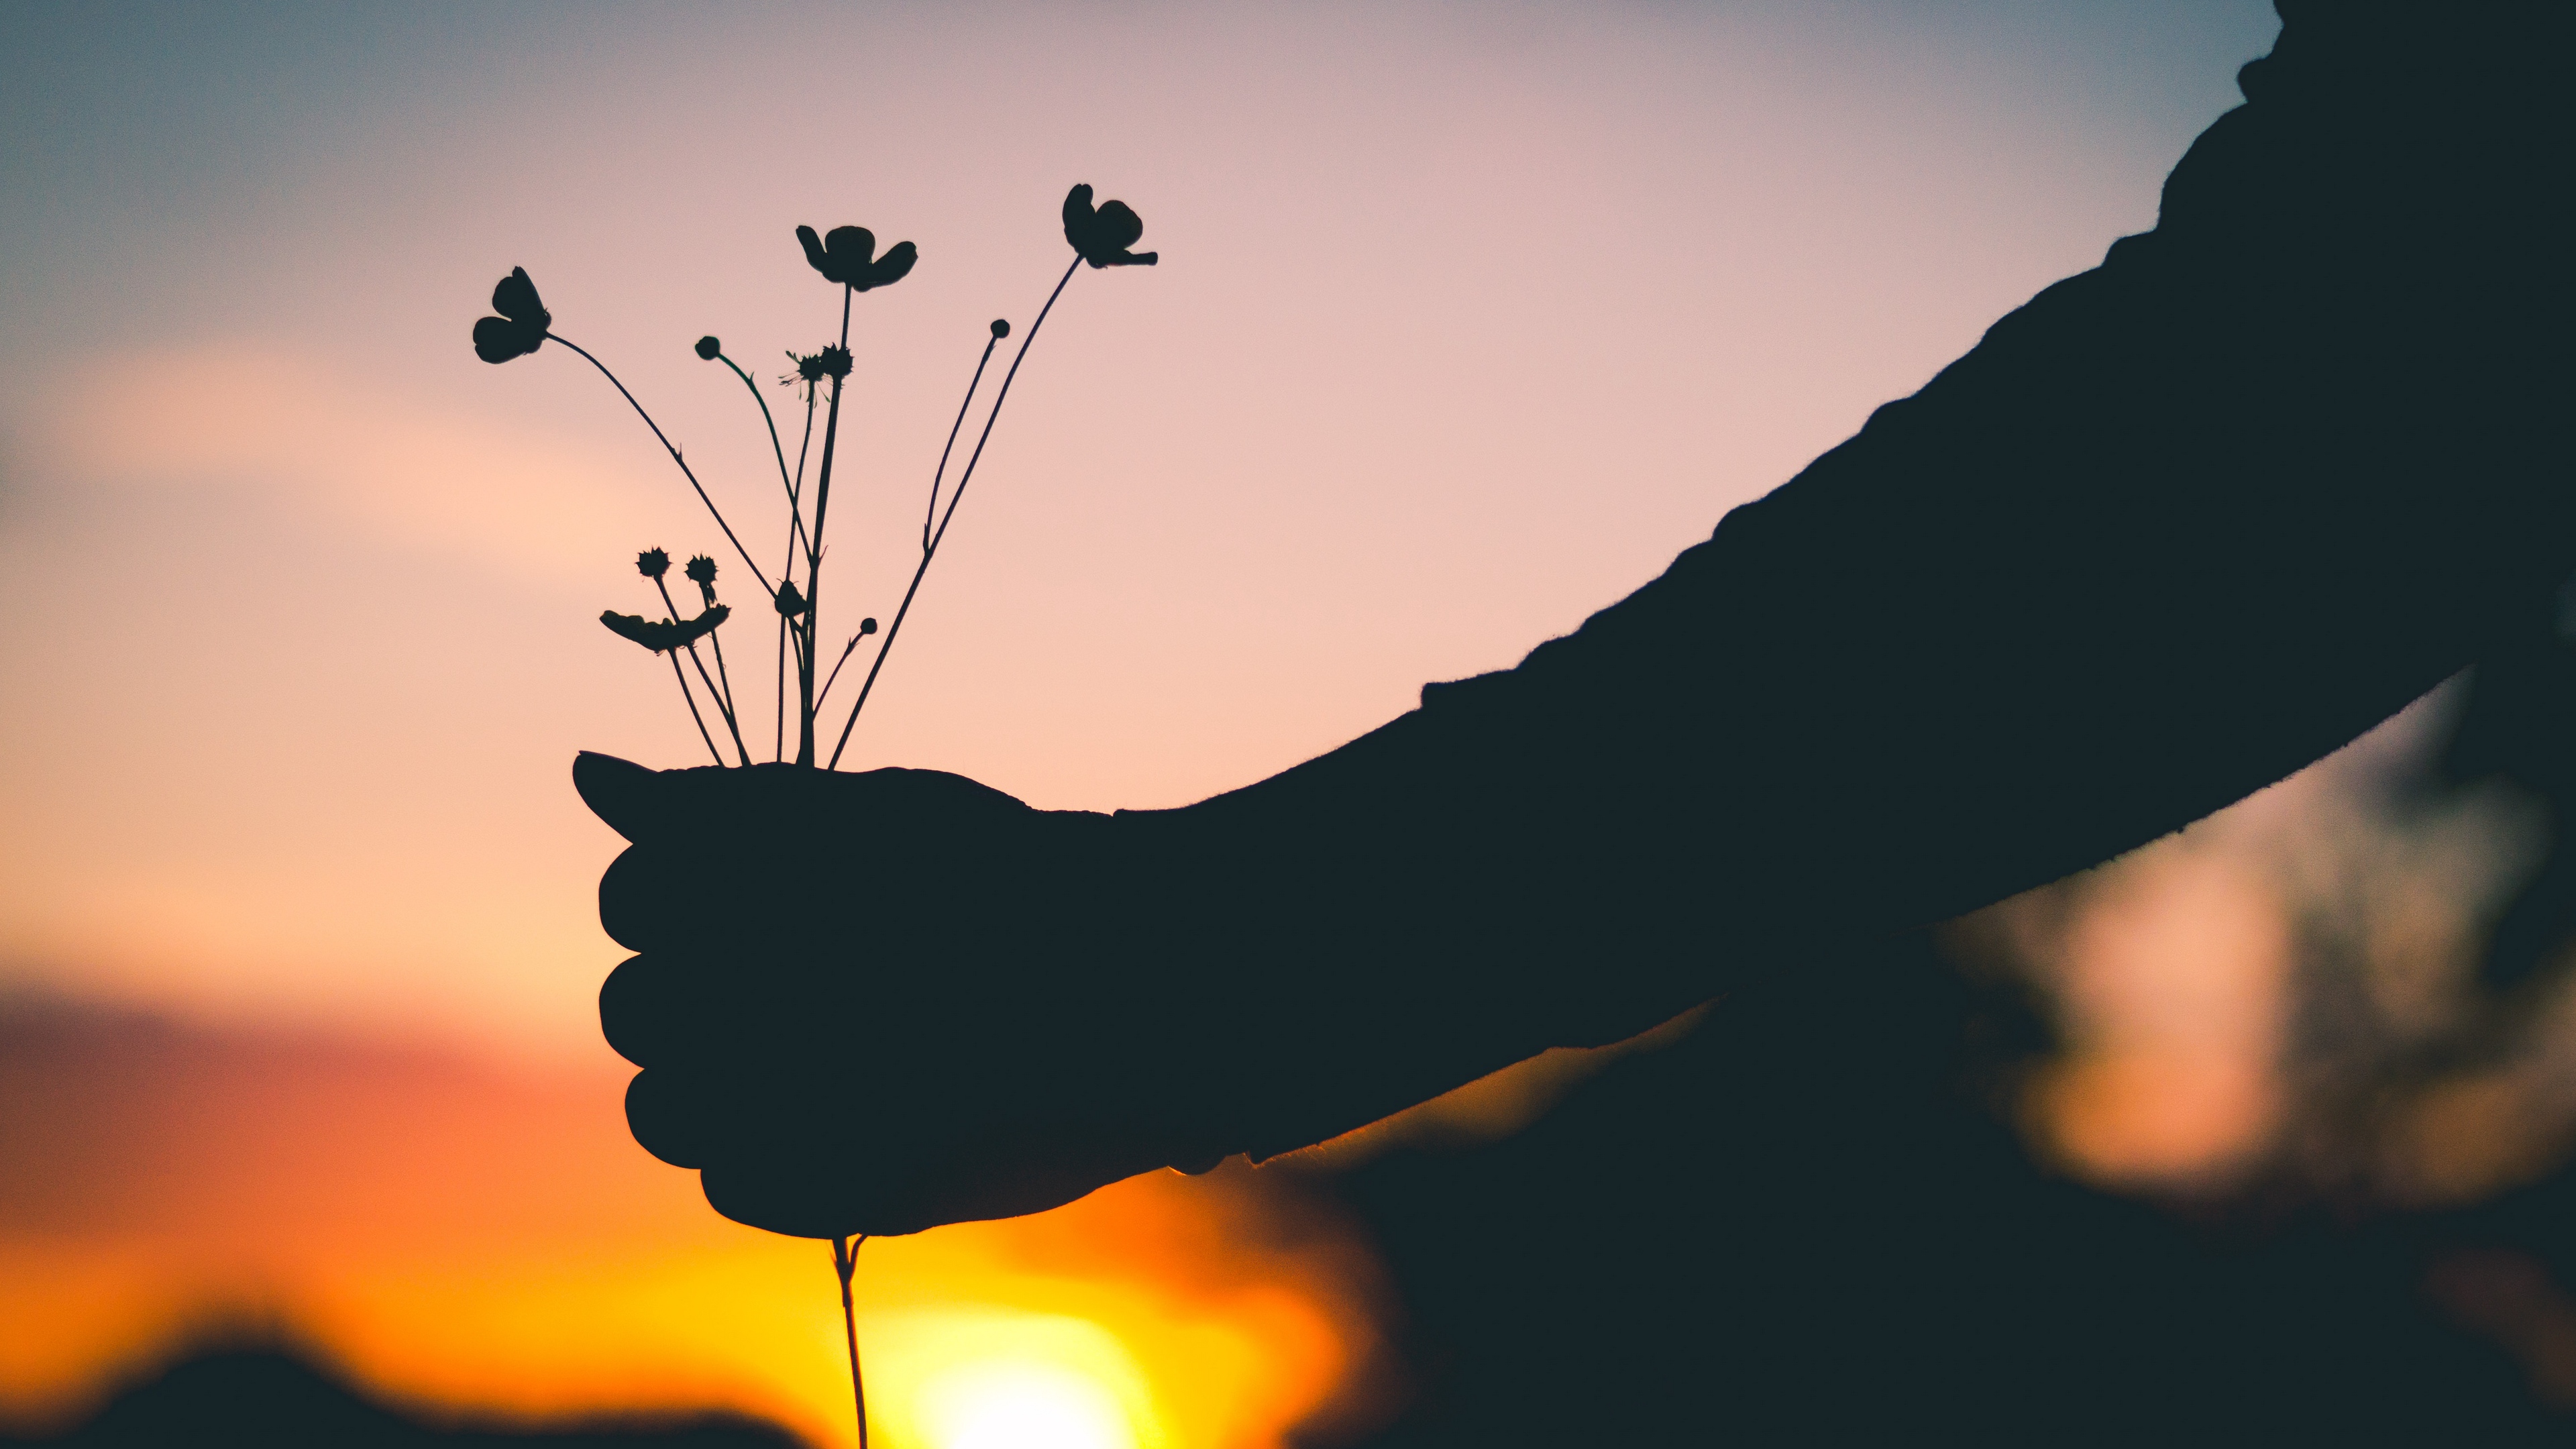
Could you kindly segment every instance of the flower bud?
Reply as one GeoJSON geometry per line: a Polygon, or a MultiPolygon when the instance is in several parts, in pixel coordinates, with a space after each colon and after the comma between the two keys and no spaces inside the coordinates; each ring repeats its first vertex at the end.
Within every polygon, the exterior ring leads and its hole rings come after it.
{"type": "Polygon", "coordinates": [[[859,631],[860,637],[866,637],[877,632],[878,626],[877,622],[873,617],[863,618],[859,631]]]}
{"type": "Polygon", "coordinates": [[[795,583],[791,580],[782,583],[774,597],[774,606],[780,615],[790,618],[801,616],[807,609],[807,602],[795,583]]]}
{"type": "Polygon", "coordinates": [[[651,579],[660,579],[666,574],[670,564],[669,554],[659,547],[638,553],[637,566],[640,574],[651,579]]]}
{"type": "Polygon", "coordinates": [[[991,336],[997,341],[1008,337],[1010,330],[1010,325],[1006,319],[995,319],[990,325],[991,336]]]}
{"type": "Polygon", "coordinates": [[[715,360],[721,352],[721,344],[718,338],[712,335],[702,337],[696,342],[694,350],[699,358],[710,361],[715,360]]]}

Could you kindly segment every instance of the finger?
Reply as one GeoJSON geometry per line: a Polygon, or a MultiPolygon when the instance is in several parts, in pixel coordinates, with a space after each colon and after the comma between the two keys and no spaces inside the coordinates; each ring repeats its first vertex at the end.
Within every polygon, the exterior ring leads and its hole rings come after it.
{"type": "Polygon", "coordinates": [[[633,956],[610,973],[600,990],[599,1007],[603,1036],[617,1053],[639,1067],[670,1065],[705,1054],[709,1008],[703,973],[690,969],[680,956],[666,954],[633,956]]]}
{"type": "Polygon", "coordinates": [[[630,1082],[624,1103],[631,1134],[651,1155],[674,1166],[691,1169],[703,1166],[722,1140],[716,1105],[702,1084],[670,1068],[639,1072],[630,1082]]]}
{"type": "MultiPolygon", "coordinates": [[[[886,1229],[870,1226],[885,1221],[864,1207],[870,1196],[859,1158],[854,1154],[815,1150],[785,1153],[774,1151],[722,1156],[701,1169],[701,1187],[711,1206],[727,1218],[768,1231],[802,1237],[841,1237],[864,1232],[874,1236],[886,1229]]],[[[894,1231],[918,1231],[915,1226],[894,1231]]]]}

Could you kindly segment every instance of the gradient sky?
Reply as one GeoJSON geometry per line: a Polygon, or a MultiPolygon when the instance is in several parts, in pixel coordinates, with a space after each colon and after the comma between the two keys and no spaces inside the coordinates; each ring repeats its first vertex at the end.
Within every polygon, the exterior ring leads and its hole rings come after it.
{"type": "Polygon", "coordinates": [[[1055,204],[1075,179],[1137,205],[1162,267],[1078,276],[1031,361],[850,758],[958,769],[1047,807],[1175,804],[1273,772],[1401,712],[1422,682],[1501,666],[1615,598],[1967,346],[1999,314],[2152,221],[2159,180],[2277,28],[2260,0],[1794,4],[1146,6],[10,6],[0,17],[0,568],[31,618],[1,641],[0,982],[236,1018],[298,1017],[566,1055],[596,1051],[590,994],[616,953],[594,928],[588,886],[614,848],[565,783],[576,748],[686,765],[702,750],[655,662],[597,628],[599,609],[645,610],[634,549],[711,550],[717,536],[615,394],[561,349],[492,369],[466,347],[494,277],[525,264],[565,333],[618,366],[752,532],[770,533],[764,437],[738,382],[687,349],[710,330],[764,374],[829,336],[832,294],[798,259],[790,229],[853,222],[920,244],[919,270],[859,308],[857,395],[828,576],[839,627],[892,610],[923,485],[988,318],[1027,319],[1060,266],[1055,204]]]}
{"type": "MultiPolygon", "coordinates": [[[[913,276],[859,302],[825,632],[893,612],[927,478],[989,318],[1026,323],[1065,260],[1055,209],[1076,180],[1136,206],[1161,267],[1080,274],[1045,329],[850,758],[960,770],[1044,806],[1171,805],[1262,777],[1399,714],[1423,682],[1503,666],[1618,596],[1969,346],[1998,315],[2153,221],[2159,181],[2278,28],[2261,0],[1766,0],[1742,4],[0,6],[0,572],[26,616],[0,654],[0,1272],[18,1296],[0,1334],[0,1406],[74,1393],[206,1292],[277,1296],[378,1383],[410,1394],[530,1409],[633,1401],[639,1374],[834,1434],[840,1374],[816,1248],[725,1224],[622,1136],[594,992],[621,953],[597,931],[591,890],[617,845],[568,787],[577,748],[677,766],[704,758],[662,668],[595,622],[650,607],[632,553],[719,551],[716,533],[615,393],[561,348],[493,369],[467,347],[496,277],[527,266],[564,333],[617,366],[751,534],[774,538],[767,440],[738,382],[688,349],[709,331],[765,377],[828,338],[836,296],[802,264],[791,229],[857,223],[921,247],[913,276]]],[[[872,1247],[871,1312],[957,1311],[973,1333],[1103,1333],[1192,1446],[1272,1443],[1366,1345],[1360,1269],[1313,1245],[1258,1261],[1231,1252],[1233,1185],[1155,1175],[1044,1218],[872,1247]]],[[[936,1323],[891,1332],[886,1373],[933,1413],[936,1323]]]]}

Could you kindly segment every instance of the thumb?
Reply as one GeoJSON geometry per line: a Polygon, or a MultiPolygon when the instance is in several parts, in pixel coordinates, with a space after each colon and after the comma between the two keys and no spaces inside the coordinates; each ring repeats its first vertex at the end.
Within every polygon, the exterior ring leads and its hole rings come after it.
{"type": "Polygon", "coordinates": [[[572,772],[574,787],[584,802],[602,821],[631,843],[643,841],[655,811],[659,779],[657,772],[624,759],[584,750],[576,756],[572,772]]]}

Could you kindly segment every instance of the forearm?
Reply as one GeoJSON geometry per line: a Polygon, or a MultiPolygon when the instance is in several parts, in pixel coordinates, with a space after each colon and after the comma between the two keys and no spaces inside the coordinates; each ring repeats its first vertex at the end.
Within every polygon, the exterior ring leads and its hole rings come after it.
{"type": "Polygon", "coordinates": [[[1507,672],[1426,690],[1424,708],[1320,760],[1174,816],[1175,876],[1225,913],[1192,927],[1273,1022],[1234,1046],[1296,1078],[1301,1053],[1329,1043],[1342,1114],[1406,1101],[1550,1044],[1606,1041],[1646,1027],[1794,950],[1946,917],[2100,861],[2217,809],[2336,748],[2472,660],[2497,632],[2543,608],[2576,559],[2561,417],[2569,307],[2557,261],[2566,164],[2562,104],[2506,93],[2480,100],[2453,69],[2440,87],[2371,97],[2391,34],[2351,11],[2303,51],[2295,22],[2268,93],[2214,127],[2175,174],[2160,227],[2001,321],[1975,350],[1768,498],[1735,512],[1661,578],[1507,672]],[[2538,171],[2554,188],[2515,191],[2501,179],[2538,171]]]}

